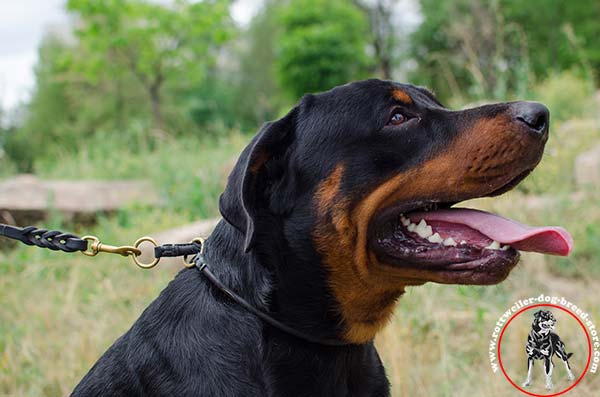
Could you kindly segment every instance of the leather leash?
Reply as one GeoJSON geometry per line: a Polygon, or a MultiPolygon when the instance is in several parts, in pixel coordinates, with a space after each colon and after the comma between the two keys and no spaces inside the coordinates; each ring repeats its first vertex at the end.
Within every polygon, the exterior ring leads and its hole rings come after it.
{"type": "Polygon", "coordinates": [[[253,314],[268,324],[290,335],[308,342],[328,346],[347,346],[351,344],[335,339],[325,339],[314,337],[282,323],[263,311],[255,307],[223,284],[212,272],[205,261],[203,253],[204,245],[204,239],[196,238],[188,244],[168,244],[158,245],[152,237],[141,237],[131,246],[115,246],[104,244],[96,236],[89,236],[79,237],[73,234],[53,230],[41,229],[31,226],[22,228],[4,224],[0,224],[0,236],[19,241],[27,245],[70,253],[80,252],[88,256],[95,256],[102,252],[132,257],[136,265],[144,269],[149,269],[157,265],[162,257],[178,257],[183,256],[183,265],[188,268],[195,267],[203,277],[224,294],[247,311],[253,314]],[[142,253],[139,247],[144,242],[149,242],[154,245],[154,260],[149,263],[143,263],[138,258],[142,253]],[[189,256],[193,256],[192,260],[188,261],[189,256]]]}

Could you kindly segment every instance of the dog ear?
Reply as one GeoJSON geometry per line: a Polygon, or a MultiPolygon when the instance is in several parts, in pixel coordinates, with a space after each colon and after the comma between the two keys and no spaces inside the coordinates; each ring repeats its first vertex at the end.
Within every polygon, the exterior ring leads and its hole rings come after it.
{"type": "Polygon", "coordinates": [[[245,234],[244,251],[249,252],[255,241],[258,208],[260,204],[258,186],[264,186],[262,179],[266,179],[266,164],[273,159],[282,155],[293,141],[295,133],[295,124],[298,108],[296,107],[289,112],[286,116],[276,121],[264,124],[257,134],[243,151],[229,176],[227,185],[219,200],[219,210],[224,219],[245,234]]]}
{"type": "Polygon", "coordinates": [[[542,314],[542,310],[539,310],[534,313],[534,318],[536,318],[536,319],[540,317],[541,317],[542,314]]]}

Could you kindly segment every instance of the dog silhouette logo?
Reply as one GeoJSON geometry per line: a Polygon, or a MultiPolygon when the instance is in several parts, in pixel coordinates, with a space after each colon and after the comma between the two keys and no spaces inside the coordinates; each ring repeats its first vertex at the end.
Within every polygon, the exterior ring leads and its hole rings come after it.
{"type": "Polygon", "coordinates": [[[561,339],[558,333],[554,332],[556,327],[557,321],[552,312],[548,310],[539,310],[534,313],[534,318],[532,324],[532,328],[529,333],[526,340],[525,349],[527,360],[527,377],[521,386],[526,387],[531,385],[534,365],[536,360],[542,360],[544,365],[545,380],[546,382],[545,387],[550,391],[553,387],[552,379],[554,368],[553,357],[556,356],[564,363],[568,380],[572,381],[576,378],[573,374],[569,360],[573,354],[566,351],[565,343],[561,339]]]}
{"type": "Polygon", "coordinates": [[[537,397],[556,397],[567,393],[583,384],[581,391],[586,395],[587,390],[593,390],[597,396],[597,378],[592,380],[585,375],[596,375],[600,360],[600,335],[589,312],[565,298],[542,294],[517,300],[499,315],[492,331],[488,351],[491,369],[494,374],[501,374],[513,388],[526,395],[537,397]]]}

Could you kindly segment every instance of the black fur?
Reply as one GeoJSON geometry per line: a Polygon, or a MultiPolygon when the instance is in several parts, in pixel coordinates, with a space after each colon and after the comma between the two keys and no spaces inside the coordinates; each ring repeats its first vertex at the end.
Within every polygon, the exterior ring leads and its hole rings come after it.
{"type": "MultiPolygon", "coordinates": [[[[491,117],[508,109],[508,104],[489,105],[458,112],[447,111],[429,92],[417,87],[376,80],[368,80],[343,86],[318,95],[307,95],[285,118],[265,125],[240,156],[219,203],[223,218],[207,241],[205,258],[214,274],[226,285],[256,307],[271,314],[277,320],[315,337],[341,339],[345,324],[327,284],[327,274],[312,239],[316,216],[313,201],[317,187],[341,161],[345,161],[347,174],[353,176],[341,185],[343,194],[354,201],[359,200],[373,188],[394,174],[415,166],[444,148],[459,129],[483,117],[491,117]],[[401,106],[391,97],[391,90],[398,87],[410,94],[413,103],[404,110],[420,120],[405,128],[384,128],[394,107],[401,106]]],[[[73,396],[388,396],[389,385],[381,362],[372,342],[342,347],[329,347],[308,343],[272,328],[238,306],[211,285],[194,268],[181,271],[127,332],[109,348],[74,390],[73,396]]]]}

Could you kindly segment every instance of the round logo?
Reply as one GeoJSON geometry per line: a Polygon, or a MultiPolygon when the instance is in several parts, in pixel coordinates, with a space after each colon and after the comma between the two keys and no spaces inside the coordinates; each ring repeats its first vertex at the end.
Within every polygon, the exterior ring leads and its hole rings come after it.
{"type": "Polygon", "coordinates": [[[497,338],[497,361],[502,373],[515,388],[527,395],[549,397],[562,395],[573,389],[583,378],[589,369],[593,354],[591,338],[582,320],[575,314],[563,306],[550,303],[539,303],[525,306],[508,317],[497,338]]]}

